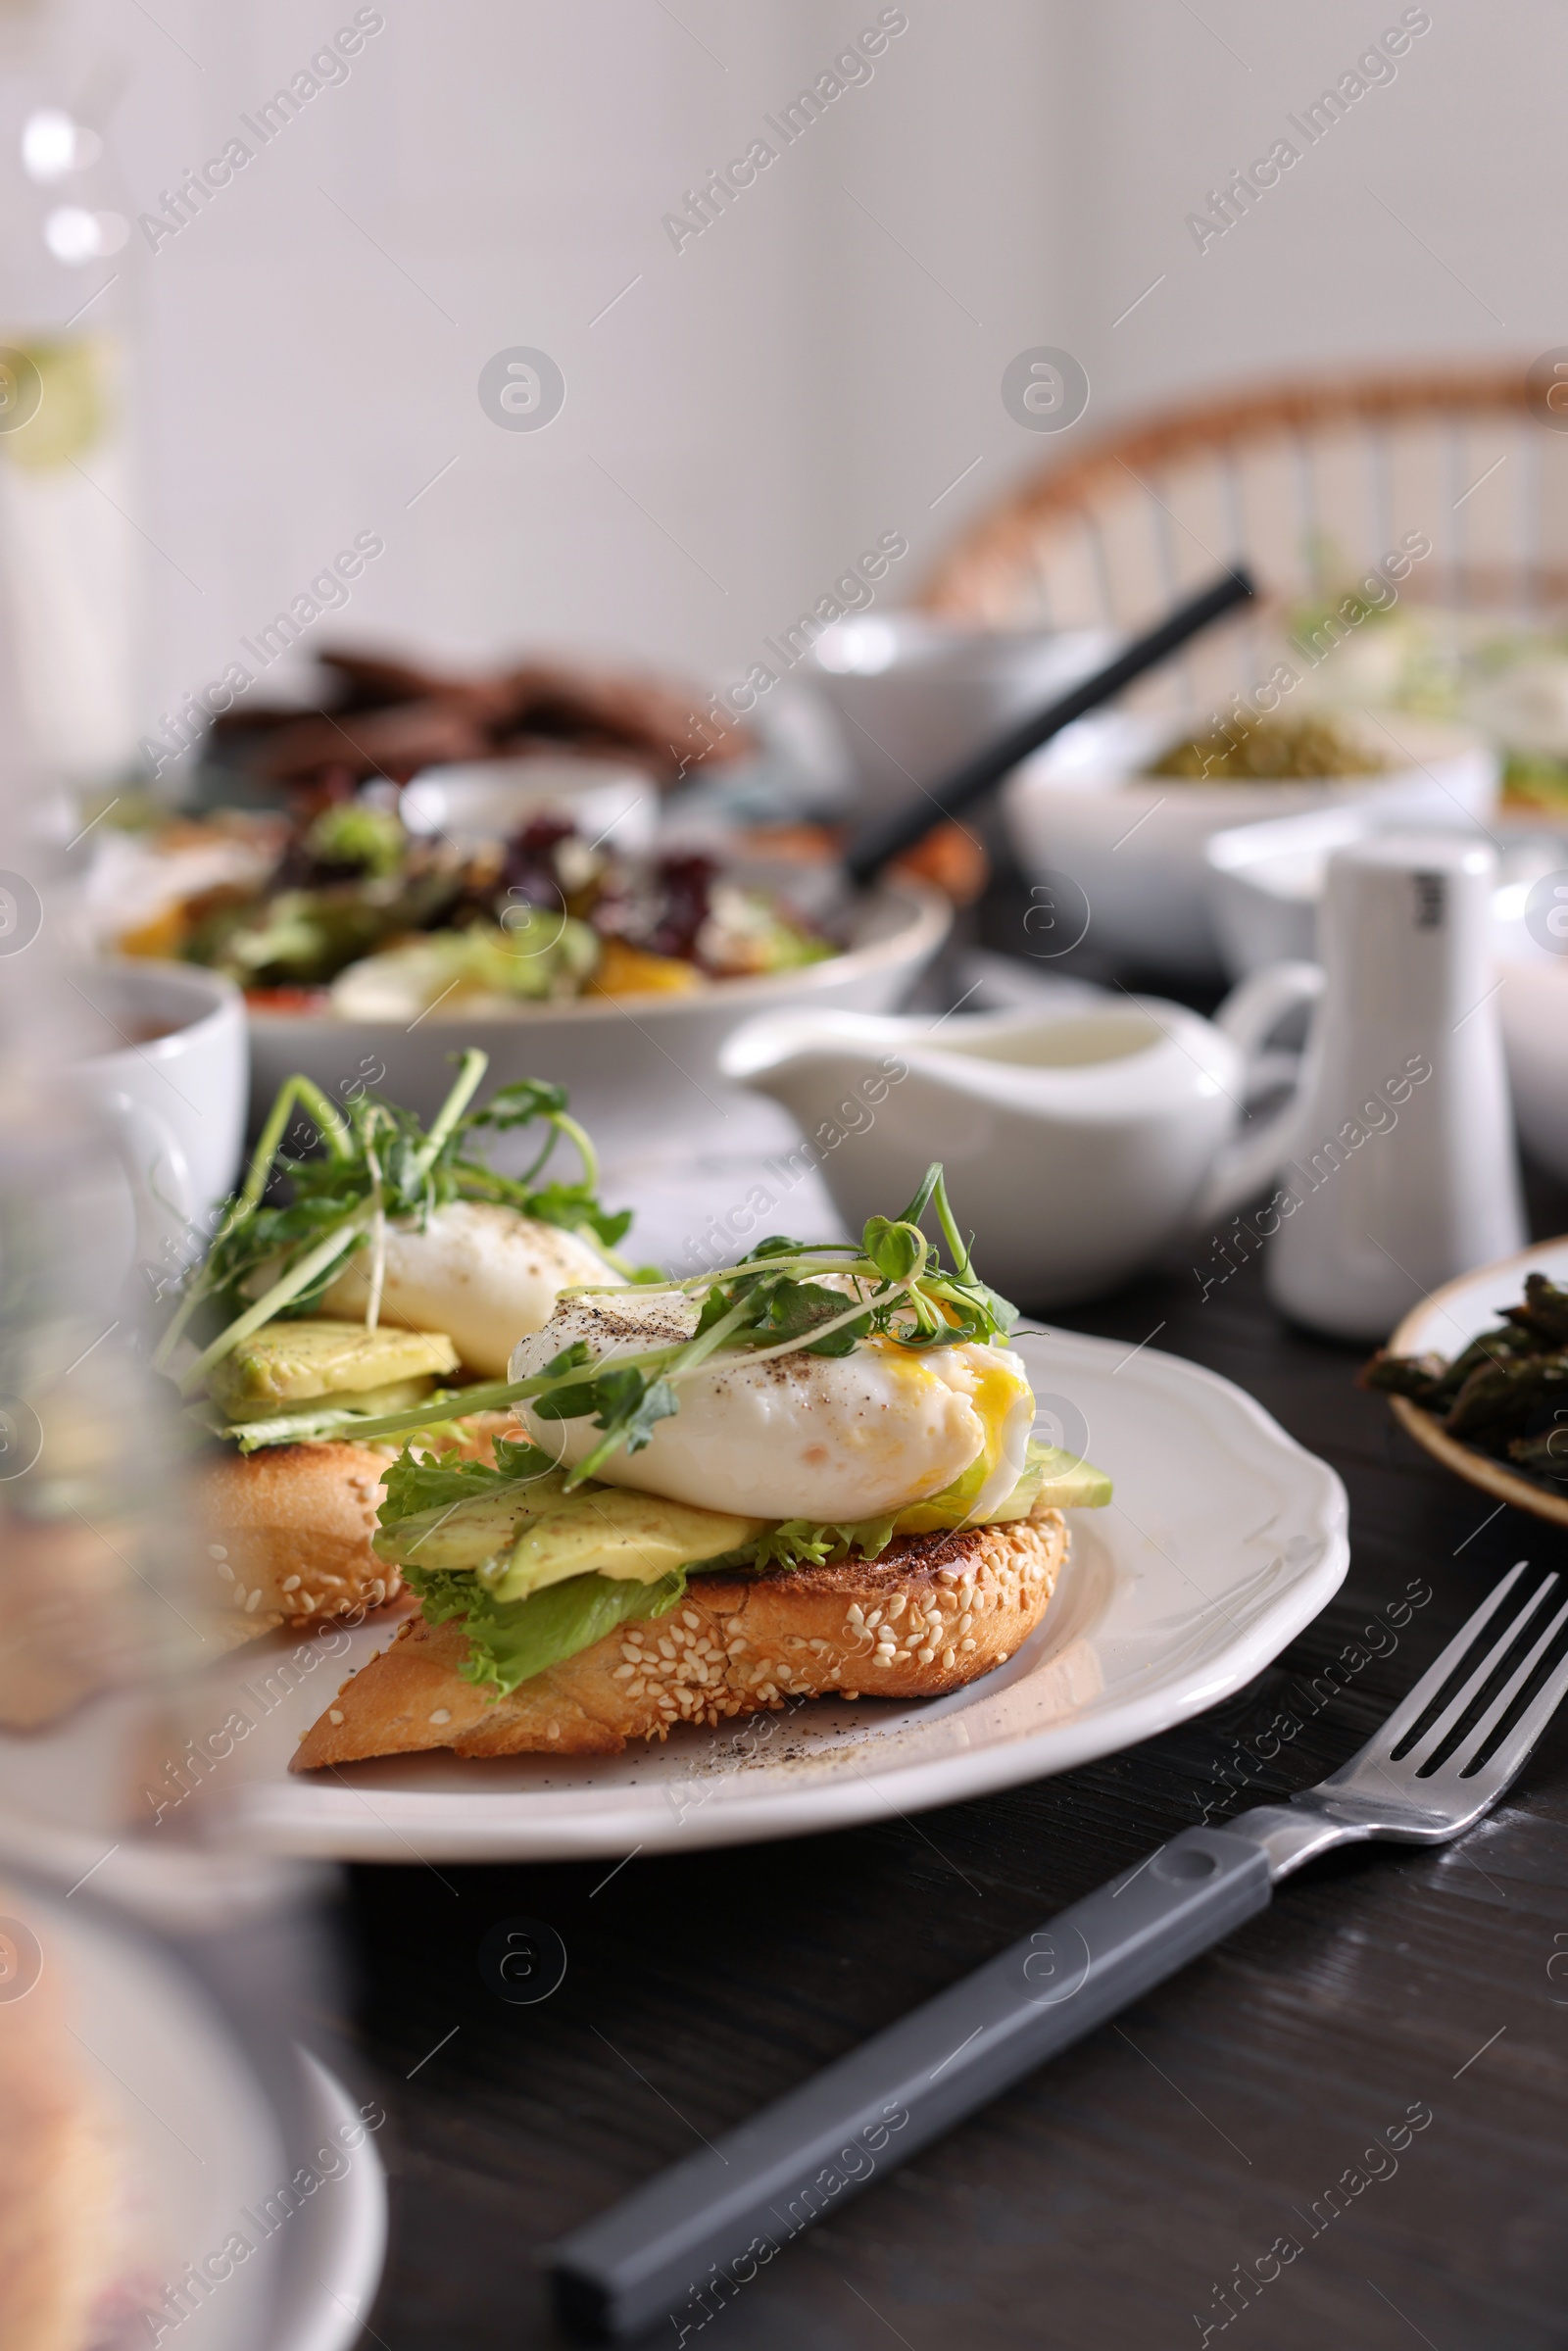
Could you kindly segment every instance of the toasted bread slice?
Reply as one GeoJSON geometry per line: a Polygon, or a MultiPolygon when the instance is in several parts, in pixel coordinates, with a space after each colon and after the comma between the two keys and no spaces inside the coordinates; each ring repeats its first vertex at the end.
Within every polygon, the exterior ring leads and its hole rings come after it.
{"type": "Polygon", "coordinates": [[[1066,1556],[1069,1535],[1060,1513],[1046,1509],[1035,1518],[966,1531],[899,1538],[873,1562],[854,1554],[836,1565],[753,1576],[714,1572],[692,1577],[682,1600],[664,1617],[637,1620],[499,1699],[459,1673],[467,1647],[461,1621],[405,1623],[391,1645],[351,1679],[299,1745],[291,1768],[302,1771],[394,1753],[448,1747],[465,1756],[613,1753],[635,1738],[664,1738],[677,1723],[716,1723],[826,1692],[903,1698],[941,1695],[1005,1660],[1041,1619],[1066,1556]]]}
{"type": "MultiPolygon", "coordinates": [[[[385,1605],[403,1594],[401,1574],[372,1550],[385,1471],[396,1450],[339,1441],[265,1447],[247,1456],[227,1449],[201,1462],[195,1477],[195,1506],[213,1580],[212,1606],[236,1642],[273,1630],[286,1620],[296,1631],[385,1605]]],[[[509,1413],[485,1413],[463,1420],[464,1438],[456,1449],[465,1457],[492,1461],[494,1436],[514,1427],[509,1413]]]]}

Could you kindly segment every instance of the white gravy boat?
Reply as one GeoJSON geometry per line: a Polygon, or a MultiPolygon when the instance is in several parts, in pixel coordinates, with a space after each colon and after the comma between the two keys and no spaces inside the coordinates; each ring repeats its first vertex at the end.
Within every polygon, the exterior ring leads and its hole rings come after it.
{"type": "Polygon", "coordinates": [[[984,1277],[1030,1308],[1068,1304],[1124,1281],[1177,1240],[1235,1213],[1272,1174],[1295,1103],[1243,1130],[1243,1109],[1262,1044],[1291,1005],[1311,1000],[1322,984],[1314,966],[1280,965],[1243,984],[1210,1021],[1174,1003],[1130,995],[1069,1010],[1015,1010],[931,1020],[823,1011],[765,1016],[734,1034],[721,1056],[724,1077],[778,1100],[796,1117],[847,1228],[857,1233],[870,1214],[898,1214],[933,1158],[942,1160],[959,1227],[977,1234],[977,1263],[984,1277]]]}

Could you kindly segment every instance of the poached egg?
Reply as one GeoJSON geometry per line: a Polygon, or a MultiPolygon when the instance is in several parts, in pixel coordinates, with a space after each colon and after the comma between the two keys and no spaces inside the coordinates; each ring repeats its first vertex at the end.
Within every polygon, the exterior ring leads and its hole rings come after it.
{"type": "MultiPolygon", "coordinates": [[[[1022,1474],[1035,1406],[1022,1359],[1009,1348],[976,1342],[918,1353],[874,1337],[841,1357],[814,1356],[800,1350],[755,1365],[734,1354],[717,1356],[678,1385],[679,1412],[657,1423],[649,1444],[634,1454],[620,1448],[594,1474],[602,1480],[712,1510],[762,1519],[847,1523],[891,1514],[941,1493],[979,1461],[985,1467],[967,1513],[976,1522],[1006,1498],[1022,1474]]],[[[544,1327],[518,1343],[510,1361],[512,1380],[532,1377],[564,1347],[585,1340],[596,1363],[691,1338],[699,1308],[681,1294],[632,1291],[562,1301],[544,1327]]],[[[583,1460],[603,1437],[592,1417],[543,1420],[526,1401],[516,1407],[533,1440],[566,1467],[583,1460]]]]}
{"type": "MultiPolygon", "coordinates": [[[[507,1204],[457,1200],[434,1208],[423,1228],[391,1222],[386,1229],[384,1273],[379,1315],[381,1323],[450,1336],[465,1366],[488,1377],[504,1377],[510,1352],[520,1334],[538,1331],[549,1319],[561,1289],[617,1278],[591,1244],[562,1228],[530,1218],[507,1204]]],[[[318,1312],[330,1318],[363,1319],[369,1298],[373,1251],[360,1249],[322,1297],[318,1312]]]]}

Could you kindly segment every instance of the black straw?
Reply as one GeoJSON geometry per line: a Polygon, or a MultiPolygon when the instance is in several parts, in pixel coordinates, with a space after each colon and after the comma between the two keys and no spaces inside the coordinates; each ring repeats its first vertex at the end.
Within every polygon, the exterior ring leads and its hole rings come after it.
{"type": "Polygon", "coordinates": [[[865,829],[851,846],[845,860],[849,877],[858,886],[866,886],[888,861],[915,844],[937,825],[961,813],[995,787],[1020,761],[1071,722],[1106,703],[1223,615],[1257,594],[1248,569],[1239,565],[1180,606],[1100,670],[1077,684],[1059,699],[978,752],[943,782],[865,829]]]}

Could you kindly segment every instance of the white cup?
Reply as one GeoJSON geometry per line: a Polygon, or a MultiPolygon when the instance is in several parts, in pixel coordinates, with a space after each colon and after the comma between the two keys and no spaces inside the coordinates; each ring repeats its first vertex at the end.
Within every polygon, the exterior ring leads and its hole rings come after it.
{"type": "Polygon", "coordinates": [[[103,1234],[105,1262],[118,1265],[122,1279],[131,1259],[175,1273],[182,1254],[210,1234],[213,1210],[232,1190],[243,1146],[249,1056],[243,999],[235,985],[218,973],[180,964],[126,959],[91,966],[74,984],[96,1015],[103,1048],[75,1065],[70,1076],[79,1098],[102,1121],[129,1191],[119,1233],[103,1234]]]}

